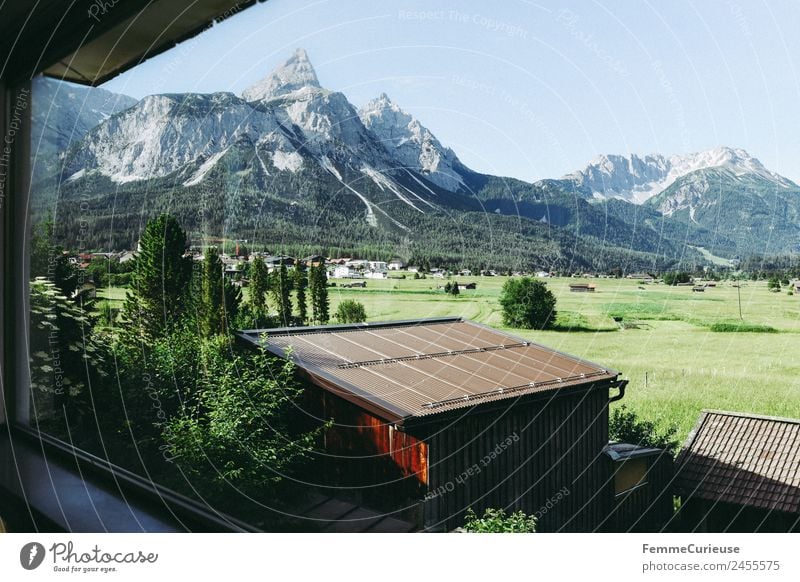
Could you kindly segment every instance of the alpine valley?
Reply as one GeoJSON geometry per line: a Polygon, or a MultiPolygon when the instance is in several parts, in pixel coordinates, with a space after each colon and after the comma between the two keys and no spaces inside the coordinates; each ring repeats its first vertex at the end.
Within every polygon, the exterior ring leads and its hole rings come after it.
{"type": "Polygon", "coordinates": [[[357,110],[342,93],[322,88],[307,54],[300,48],[280,67],[238,96],[228,92],[148,95],[139,101],[98,89],[82,89],[40,77],[34,84],[34,211],[39,218],[52,217],[60,242],[71,248],[117,250],[134,248],[141,228],[149,217],[166,210],[178,218],[198,245],[211,239],[244,239],[273,252],[391,258],[442,265],[504,269],[667,269],[681,263],[702,263],[708,253],[722,257],[795,252],[800,241],[800,186],[772,172],[742,149],[720,148],[691,155],[601,156],[571,175],[534,183],[484,174],[468,168],[422,124],[383,94],[357,110]]]}

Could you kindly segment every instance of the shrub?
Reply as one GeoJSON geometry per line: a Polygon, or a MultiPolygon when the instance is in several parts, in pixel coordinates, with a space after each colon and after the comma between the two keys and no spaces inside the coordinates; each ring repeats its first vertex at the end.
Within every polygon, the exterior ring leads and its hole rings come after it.
{"type": "Polygon", "coordinates": [[[503,321],[506,326],[518,328],[533,329],[544,329],[552,326],[556,319],[556,299],[552,292],[547,288],[545,283],[527,277],[521,278],[512,278],[506,281],[502,290],[500,301],[503,311],[503,321]]]}
{"type": "Polygon", "coordinates": [[[621,405],[612,412],[609,419],[609,437],[610,441],[623,442],[648,447],[662,448],[673,454],[678,451],[679,443],[676,437],[678,433],[678,427],[672,424],[660,430],[653,422],[640,419],[636,413],[628,409],[625,405],[621,405]]]}
{"type": "Polygon", "coordinates": [[[778,330],[768,325],[754,324],[743,322],[720,322],[711,325],[709,329],[713,332],[747,332],[770,333],[777,333],[778,330]]]}
{"type": "Polygon", "coordinates": [[[536,532],[536,518],[533,516],[528,516],[524,512],[520,511],[507,515],[503,509],[496,509],[490,508],[485,510],[483,517],[479,517],[472,509],[468,509],[465,516],[465,522],[463,529],[469,533],[532,533],[536,532]]]}
{"type": "Polygon", "coordinates": [[[341,302],[337,307],[336,316],[337,320],[341,323],[358,323],[366,321],[367,317],[364,305],[352,299],[348,299],[341,302]]]}
{"type": "Polygon", "coordinates": [[[256,355],[230,355],[230,338],[220,336],[203,341],[202,352],[203,368],[199,376],[195,402],[185,404],[181,410],[164,425],[165,457],[175,462],[184,473],[206,489],[225,495],[234,487],[245,494],[262,498],[275,492],[275,488],[283,484],[291,485],[292,479],[302,467],[311,462],[320,436],[329,424],[308,428],[296,402],[302,397],[303,387],[296,378],[292,361],[276,361],[262,346],[256,355]]]}

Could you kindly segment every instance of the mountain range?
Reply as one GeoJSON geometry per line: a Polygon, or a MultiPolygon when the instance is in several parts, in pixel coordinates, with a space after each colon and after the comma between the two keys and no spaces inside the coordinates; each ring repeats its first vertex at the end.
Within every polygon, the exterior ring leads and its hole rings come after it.
{"type": "Polygon", "coordinates": [[[702,260],[696,246],[722,256],[797,251],[800,186],[772,172],[742,149],[720,148],[690,155],[600,156],[572,175],[534,183],[484,174],[469,168],[431,132],[384,93],[358,109],[341,93],[323,88],[305,51],[299,48],[280,67],[238,95],[229,92],[151,95],[138,101],[97,89],[58,90],[56,81],[42,79],[34,93],[34,113],[38,102],[64,114],[50,115],[36,129],[43,158],[34,169],[34,211],[56,215],[59,235],[67,245],[81,219],[91,225],[83,243],[96,248],[131,248],[146,217],[164,210],[177,215],[194,238],[244,238],[276,250],[406,256],[407,260],[507,268],[665,268],[682,262],[702,260]]]}

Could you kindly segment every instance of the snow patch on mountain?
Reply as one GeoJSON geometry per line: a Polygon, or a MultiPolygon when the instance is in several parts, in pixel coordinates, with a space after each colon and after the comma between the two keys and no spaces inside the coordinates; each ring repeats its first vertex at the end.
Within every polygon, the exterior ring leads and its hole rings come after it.
{"type": "Polygon", "coordinates": [[[710,150],[682,155],[664,156],[659,154],[640,156],[633,154],[627,156],[615,155],[601,155],[594,159],[583,169],[567,175],[563,179],[572,181],[598,199],[619,198],[640,204],[663,191],[680,178],[696,171],[712,168],[724,168],[738,176],[755,174],[783,188],[797,187],[793,182],[766,169],[761,162],[742,149],[726,147],[719,147],[710,150]]]}
{"type": "Polygon", "coordinates": [[[396,195],[399,199],[419,212],[424,213],[396,187],[394,183],[384,175],[374,169],[366,165],[361,168],[361,172],[369,176],[378,187],[383,191],[387,189],[396,195]]]}

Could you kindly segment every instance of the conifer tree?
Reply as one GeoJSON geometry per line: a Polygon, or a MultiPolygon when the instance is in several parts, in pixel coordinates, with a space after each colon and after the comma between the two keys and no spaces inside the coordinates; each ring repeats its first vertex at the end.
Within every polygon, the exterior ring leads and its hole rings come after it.
{"type": "Polygon", "coordinates": [[[306,292],[308,285],[308,278],[305,266],[301,264],[297,264],[293,276],[293,285],[296,293],[297,313],[301,324],[305,324],[307,319],[308,314],[306,292]]]}
{"type": "Polygon", "coordinates": [[[249,301],[253,311],[257,317],[261,316],[265,314],[267,305],[266,300],[269,289],[269,273],[262,257],[259,256],[254,259],[251,266],[249,290],[250,292],[250,299],[249,301]]]}
{"type": "Polygon", "coordinates": [[[286,326],[290,324],[292,316],[292,308],[290,296],[292,285],[292,281],[289,276],[286,265],[282,262],[279,268],[273,272],[273,278],[271,288],[273,298],[278,310],[278,317],[281,325],[286,326]]]}
{"type": "Polygon", "coordinates": [[[207,337],[225,333],[229,328],[228,322],[233,321],[237,314],[241,296],[240,290],[224,277],[224,265],[215,246],[206,250],[203,265],[203,272],[201,284],[201,293],[199,305],[199,327],[202,334],[207,337]]]}
{"type": "Polygon", "coordinates": [[[158,218],[150,220],[141,235],[140,247],[134,259],[130,287],[123,309],[123,318],[131,324],[126,328],[139,340],[149,340],[167,335],[188,311],[190,281],[191,277],[191,258],[184,256],[187,244],[185,233],[175,218],[163,213],[158,218]]]}

